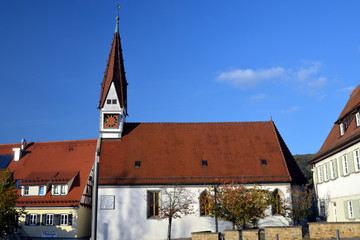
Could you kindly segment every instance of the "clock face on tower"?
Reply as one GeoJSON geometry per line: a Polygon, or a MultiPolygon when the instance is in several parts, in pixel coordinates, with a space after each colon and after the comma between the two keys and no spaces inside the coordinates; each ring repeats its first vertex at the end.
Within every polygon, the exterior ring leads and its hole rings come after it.
{"type": "Polygon", "coordinates": [[[119,126],[119,114],[104,114],[104,123],[103,127],[106,128],[118,128],[119,126]]]}

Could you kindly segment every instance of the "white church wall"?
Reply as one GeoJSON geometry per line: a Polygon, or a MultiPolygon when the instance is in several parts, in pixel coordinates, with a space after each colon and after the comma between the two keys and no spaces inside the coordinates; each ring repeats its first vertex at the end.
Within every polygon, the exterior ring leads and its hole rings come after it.
{"type": "MultiPolygon", "coordinates": [[[[100,186],[98,192],[97,240],[124,239],[130,240],[134,239],[153,240],[166,239],[167,236],[168,220],[150,219],[147,218],[147,202],[146,197],[147,191],[160,191],[161,187],[154,186],[152,187],[148,186],[136,187],[132,186],[110,187],[106,187],[100,186]],[[102,209],[101,202],[102,196],[107,196],[114,199],[113,209],[102,209]]],[[[208,216],[200,216],[200,209],[199,196],[208,186],[189,186],[188,188],[194,196],[194,206],[195,214],[184,216],[182,218],[173,220],[172,227],[172,238],[191,237],[191,232],[206,231],[210,231],[215,232],[216,228],[215,219],[208,216]]],[[[277,188],[284,197],[290,197],[289,189],[291,184],[265,184],[260,186],[272,192],[277,188]]],[[[227,229],[233,228],[230,222],[218,221],[218,230],[222,232],[227,229]]]]}

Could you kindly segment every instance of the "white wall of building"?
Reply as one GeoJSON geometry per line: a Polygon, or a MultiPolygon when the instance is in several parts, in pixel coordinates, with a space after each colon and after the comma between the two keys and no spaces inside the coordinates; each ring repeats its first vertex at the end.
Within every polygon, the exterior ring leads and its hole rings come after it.
{"type": "MultiPolygon", "coordinates": [[[[124,239],[131,240],[135,239],[152,240],[167,239],[168,220],[147,219],[147,191],[161,190],[161,186],[144,186],[140,187],[130,186],[121,186],[106,187],[100,186],[98,190],[97,230],[97,240],[124,239]],[[101,209],[101,196],[114,196],[114,209],[101,209]]],[[[215,219],[208,216],[200,216],[200,211],[199,196],[208,186],[189,186],[188,188],[194,196],[194,206],[195,214],[182,217],[182,218],[173,220],[172,229],[172,238],[191,237],[191,232],[206,231],[210,231],[215,232],[215,219]]],[[[285,198],[290,199],[290,184],[285,183],[283,184],[268,184],[260,186],[272,192],[277,188],[285,198]]],[[[225,229],[232,229],[231,223],[219,221],[218,228],[222,233],[225,229]]]]}
{"type": "Polygon", "coordinates": [[[327,218],[327,222],[360,221],[360,211],[359,207],[360,193],[360,188],[356,185],[360,183],[360,170],[356,166],[357,162],[354,151],[358,149],[360,154],[360,143],[357,143],[348,148],[341,151],[315,164],[313,170],[313,176],[316,183],[316,190],[318,201],[319,214],[327,218]],[[331,162],[336,162],[336,177],[331,177],[331,169],[328,170],[329,178],[324,177],[324,167],[327,163],[329,167],[331,162]],[[343,156],[346,155],[349,172],[348,174],[344,174],[343,156]],[[354,212],[354,217],[349,217],[348,201],[352,201],[354,205],[352,209],[354,212]],[[321,180],[319,177],[319,168],[321,168],[321,173],[323,176],[321,180]]]}

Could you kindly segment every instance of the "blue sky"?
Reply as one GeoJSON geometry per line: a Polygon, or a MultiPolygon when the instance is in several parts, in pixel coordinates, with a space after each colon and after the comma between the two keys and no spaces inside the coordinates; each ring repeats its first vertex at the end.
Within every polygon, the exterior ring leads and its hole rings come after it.
{"type": "MultiPolygon", "coordinates": [[[[128,122],[218,122],[241,121],[267,121],[272,118],[292,153],[296,154],[313,153],[318,151],[349,97],[351,90],[359,84],[360,60],[359,1],[248,1],[230,0],[224,1],[206,0],[122,0],[120,11],[120,31],[128,83],[128,122]]],[[[0,1],[0,78],[1,82],[0,95],[1,112],[0,123],[0,144],[20,142],[22,138],[32,141],[50,141],[98,138],[99,115],[98,106],[101,83],[114,32],[117,1],[50,1],[46,0],[26,1],[0,1]]]]}

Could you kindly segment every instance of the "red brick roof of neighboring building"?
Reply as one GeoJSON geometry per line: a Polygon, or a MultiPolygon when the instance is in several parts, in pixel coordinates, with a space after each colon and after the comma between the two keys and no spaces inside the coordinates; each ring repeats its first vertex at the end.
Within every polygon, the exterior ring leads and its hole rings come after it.
{"type": "Polygon", "coordinates": [[[360,105],[360,85],[353,90],[348,101],[337,120],[333,126],[330,132],[319,151],[315,154],[313,158],[309,163],[312,164],[317,162],[332,155],[337,152],[360,141],[360,128],[356,126],[356,121],[355,114],[359,111],[360,105]],[[348,121],[345,133],[341,137],[340,133],[339,124],[345,119],[349,120],[348,121]]]}
{"type": "Polygon", "coordinates": [[[99,104],[98,108],[102,108],[106,99],[108,93],[112,82],[114,83],[117,95],[119,99],[120,105],[123,108],[127,108],[127,81],[126,81],[124,65],[121,46],[120,37],[118,32],[115,32],[107,64],[103,80],[101,86],[101,91],[99,104]]]}
{"type": "Polygon", "coordinates": [[[305,179],[272,121],[266,122],[240,122],[218,123],[125,123],[122,140],[103,140],[101,146],[99,174],[99,185],[158,184],[207,184],[222,181],[239,181],[260,183],[265,182],[287,182],[304,183],[305,179]]]}
{"type": "MultiPolygon", "coordinates": [[[[44,184],[54,178],[50,183],[56,183],[67,182],[76,177],[69,192],[66,196],[51,196],[51,190],[44,196],[19,196],[16,206],[79,206],[80,201],[86,184],[94,162],[96,149],[97,139],[89,140],[63,141],[59,142],[33,142],[26,145],[25,151],[23,157],[16,163],[13,159],[8,167],[13,172],[14,180],[22,180],[25,182],[19,184],[30,185],[37,185],[44,184]]],[[[10,144],[0,145],[0,155],[9,154],[13,154],[13,148],[20,148],[20,144],[10,144]]]]}

